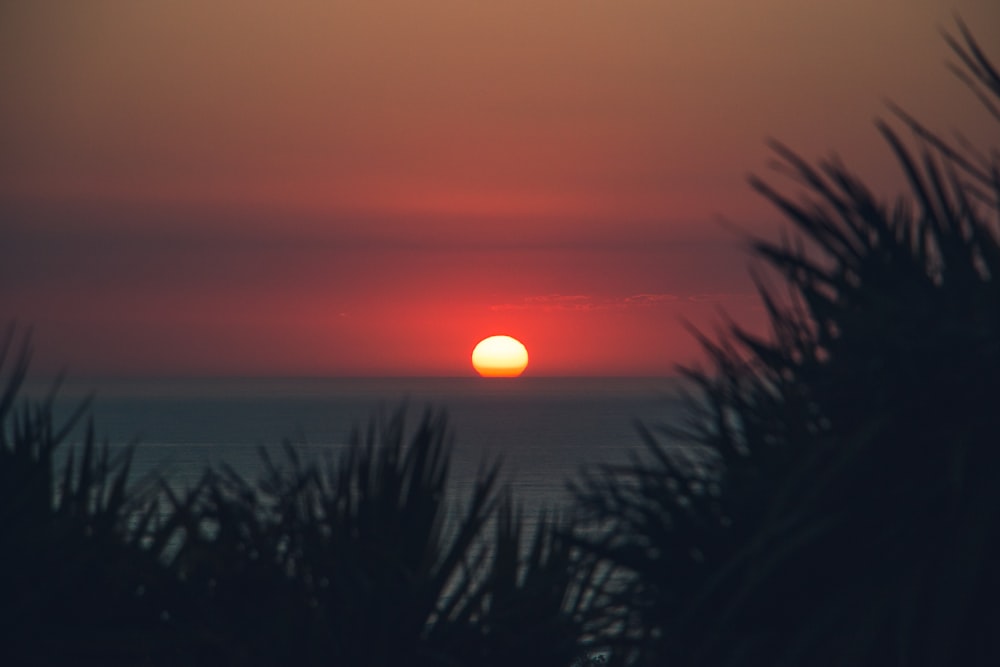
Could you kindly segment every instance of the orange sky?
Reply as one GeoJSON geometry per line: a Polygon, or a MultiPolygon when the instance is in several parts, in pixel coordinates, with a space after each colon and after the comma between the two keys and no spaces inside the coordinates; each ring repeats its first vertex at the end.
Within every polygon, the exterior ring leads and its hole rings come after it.
{"type": "Polygon", "coordinates": [[[1000,4],[992,0],[867,0],[513,1],[250,2],[48,2],[39,0],[0,7],[0,300],[5,316],[34,326],[39,366],[93,374],[250,374],[451,375],[472,373],[467,356],[480,337],[505,332],[526,342],[535,375],[663,374],[698,354],[682,319],[710,328],[721,310],[754,327],[761,322],[739,237],[716,222],[719,216],[750,232],[772,235],[781,220],[744,185],[747,172],[765,170],[767,135],[779,138],[811,158],[835,151],[880,189],[893,192],[901,182],[871,123],[889,98],[935,127],[983,138],[994,127],[943,65],[949,54],[937,32],[957,9],[986,46],[1000,42],[1000,4]]]}

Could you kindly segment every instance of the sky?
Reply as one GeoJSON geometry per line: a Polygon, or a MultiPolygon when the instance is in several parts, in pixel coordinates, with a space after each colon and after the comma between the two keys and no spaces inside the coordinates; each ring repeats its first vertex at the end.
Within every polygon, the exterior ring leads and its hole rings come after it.
{"type": "Polygon", "coordinates": [[[201,0],[34,2],[0,4],[0,317],[32,329],[37,371],[105,376],[302,375],[382,376],[470,375],[470,351],[483,336],[507,333],[525,342],[533,375],[666,375],[701,358],[688,324],[712,333],[727,318],[763,332],[765,319],[750,278],[747,236],[775,237],[786,223],[746,185],[748,173],[769,176],[767,138],[777,138],[811,160],[835,153],[886,197],[898,193],[903,181],[873,125],[891,99],[936,129],[994,141],[997,129],[946,67],[950,55],[940,35],[958,11],[987,49],[1000,42],[1000,4],[993,0],[838,0],[709,0],[301,1],[201,0]]]}

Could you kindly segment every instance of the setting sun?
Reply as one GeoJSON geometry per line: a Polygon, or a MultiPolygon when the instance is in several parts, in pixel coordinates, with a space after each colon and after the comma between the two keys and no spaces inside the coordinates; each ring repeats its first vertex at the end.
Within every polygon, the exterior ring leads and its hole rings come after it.
{"type": "Polygon", "coordinates": [[[528,355],[525,346],[515,338],[504,335],[496,335],[484,339],[477,344],[472,353],[472,365],[479,374],[484,377],[515,377],[521,375],[528,363],[528,355]]]}

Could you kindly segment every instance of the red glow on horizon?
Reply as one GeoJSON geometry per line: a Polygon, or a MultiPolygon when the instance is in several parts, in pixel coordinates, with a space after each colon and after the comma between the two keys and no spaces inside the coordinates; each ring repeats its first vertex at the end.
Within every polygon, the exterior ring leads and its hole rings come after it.
{"type": "Polygon", "coordinates": [[[513,331],[532,352],[531,375],[666,375],[703,355],[682,321],[711,334],[725,315],[756,331],[765,321],[748,274],[747,237],[776,238],[783,218],[745,184],[747,172],[765,173],[769,154],[762,138],[774,136],[809,159],[835,152],[880,194],[892,198],[906,180],[870,122],[888,97],[912,110],[933,129],[959,127],[972,144],[996,129],[975,103],[956,105],[964,89],[940,63],[948,53],[936,31],[957,9],[971,26],[1000,25],[1000,4],[965,0],[918,3],[807,3],[779,0],[750,3],[583,3],[561,0],[497,2],[262,3],[214,2],[127,3],[93,0],[83,3],[7,3],[0,26],[0,91],[0,301],[7,316],[34,327],[38,367],[100,374],[349,375],[469,375],[468,342],[490,331],[513,331]]]}

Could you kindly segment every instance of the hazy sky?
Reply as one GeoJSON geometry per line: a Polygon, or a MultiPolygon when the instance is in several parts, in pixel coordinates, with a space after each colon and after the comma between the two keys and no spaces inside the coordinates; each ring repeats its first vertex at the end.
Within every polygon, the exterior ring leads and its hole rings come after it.
{"type": "Polygon", "coordinates": [[[0,315],[34,326],[38,366],[86,374],[468,374],[470,350],[481,337],[499,332],[517,336],[528,346],[533,374],[660,374],[696,357],[697,347],[680,320],[710,328],[722,311],[754,327],[763,320],[748,277],[743,241],[717,219],[754,233],[773,235],[781,219],[745,185],[748,172],[766,173],[765,137],[777,137],[812,159],[835,152],[888,195],[901,181],[871,122],[891,98],[936,128],[996,142],[997,129],[944,66],[950,55],[938,33],[958,11],[995,58],[1000,40],[1000,1],[617,0],[270,2],[234,1],[35,1],[0,5],[0,315]]]}

